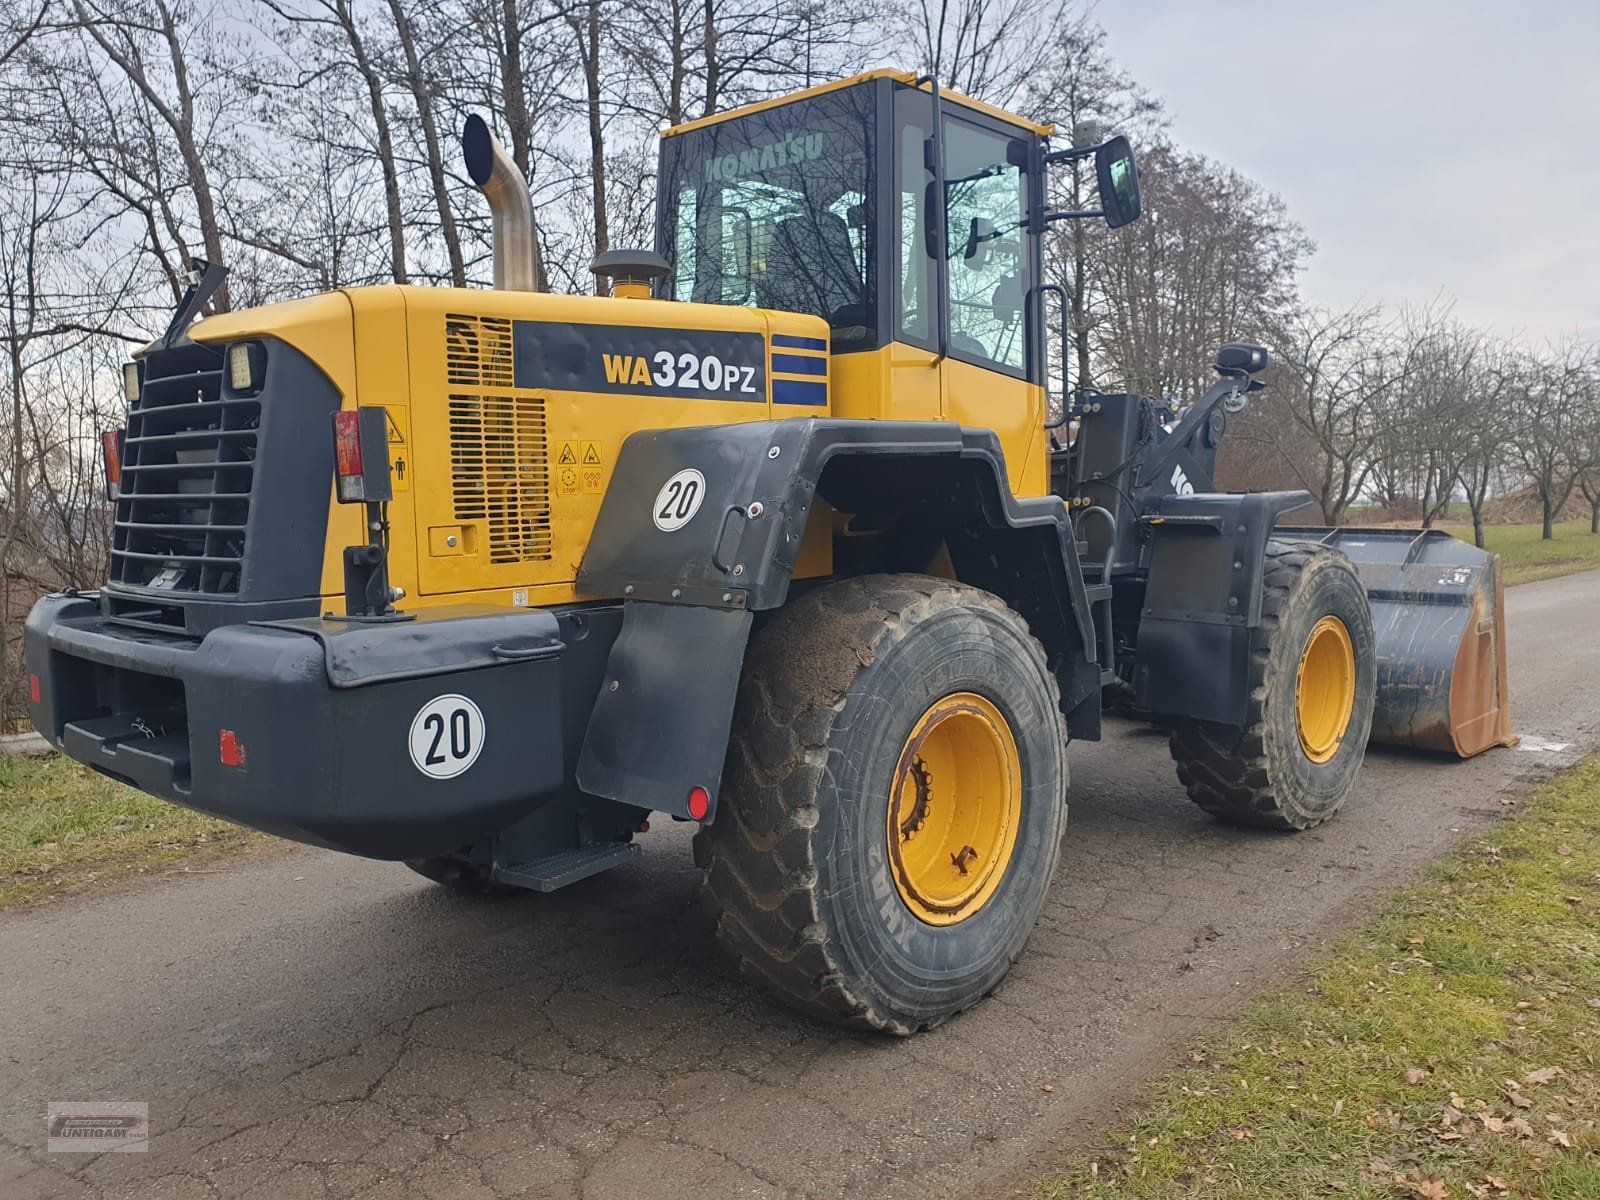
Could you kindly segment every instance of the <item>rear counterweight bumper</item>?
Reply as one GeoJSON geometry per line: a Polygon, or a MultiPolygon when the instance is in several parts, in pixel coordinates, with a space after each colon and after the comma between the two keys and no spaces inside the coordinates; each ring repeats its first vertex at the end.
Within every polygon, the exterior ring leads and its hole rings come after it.
{"type": "Polygon", "coordinates": [[[33,724],[44,737],[76,760],[156,796],[283,837],[374,858],[405,859],[449,853],[511,824],[561,788],[569,774],[563,729],[561,625],[550,611],[478,607],[434,610],[409,621],[381,625],[314,619],[221,626],[198,641],[127,627],[105,617],[94,597],[50,596],[35,605],[25,629],[33,724]],[[419,758],[450,756],[450,735],[456,734],[455,761],[425,769],[419,758]],[[456,708],[477,708],[478,720],[447,724],[456,708]],[[436,743],[425,710],[442,712],[436,743]]]}

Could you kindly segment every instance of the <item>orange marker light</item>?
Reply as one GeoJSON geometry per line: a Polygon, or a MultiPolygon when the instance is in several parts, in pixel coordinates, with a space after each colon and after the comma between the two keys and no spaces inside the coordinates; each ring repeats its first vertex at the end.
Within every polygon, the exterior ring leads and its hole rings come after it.
{"type": "Polygon", "coordinates": [[[122,479],[122,457],[124,430],[102,431],[100,439],[107,499],[114,499],[119,496],[122,479]]]}

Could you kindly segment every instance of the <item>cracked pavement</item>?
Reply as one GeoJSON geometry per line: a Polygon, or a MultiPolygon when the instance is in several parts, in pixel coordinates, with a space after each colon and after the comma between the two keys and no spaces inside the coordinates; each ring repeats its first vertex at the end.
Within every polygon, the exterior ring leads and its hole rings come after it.
{"type": "Polygon", "coordinates": [[[1219,827],[1184,799],[1160,736],[1136,726],[1110,726],[1106,742],[1072,748],[1071,816],[1062,867],[1027,953],[992,998],[939,1030],[904,1041],[833,1031],[789,1015],[726,972],[699,917],[687,828],[663,820],[644,839],[644,860],[554,894],[493,902],[456,898],[398,866],[300,849],[213,872],[110,889],[0,919],[0,1193],[11,1200],[51,1197],[502,1198],[625,1200],[636,1197],[880,1198],[999,1195],[1100,1133],[1145,1077],[1176,1062],[1183,1041],[1225,1019],[1261,988],[1286,981],[1307,955],[1361,917],[1380,893],[1502,811],[1503,791],[1573,761],[1600,738],[1599,648],[1577,636],[1589,626],[1600,574],[1522,586],[1508,593],[1514,719],[1518,732],[1572,745],[1565,751],[1503,749],[1465,763],[1375,749],[1343,814],[1307,835],[1275,835],[1219,827]],[[45,1103],[87,1099],[148,1101],[153,1139],[146,1154],[46,1154],[45,1103]]]}

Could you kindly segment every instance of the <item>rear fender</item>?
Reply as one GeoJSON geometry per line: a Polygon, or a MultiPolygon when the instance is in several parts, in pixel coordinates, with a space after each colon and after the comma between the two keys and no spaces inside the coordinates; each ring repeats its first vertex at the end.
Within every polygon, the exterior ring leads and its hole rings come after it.
{"type": "Polygon", "coordinates": [[[940,423],[795,419],[634,433],[624,444],[577,579],[581,593],[630,601],[605,686],[587,732],[578,780],[589,793],[640,803],[647,788],[651,806],[682,816],[690,788],[703,785],[715,795],[752,613],[780,608],[786,600],[808,520],[818,495],[846,513],[874,504],[920,521],[949,546],[958,579],[994,591],[1021,612],[1045,647],[1061,682],[1063,707],[1074,737],[1099,736],[1099,682],[1088,604],[1065,507],[1054,497],[1020,501],[1010,492],[999,442],[993,432],[940,423]],[[685,703],[684,681],[693,679],[695,704],[685,703]],[[692,504],[682,502],[689,485],[696,491],[692,504]]]}

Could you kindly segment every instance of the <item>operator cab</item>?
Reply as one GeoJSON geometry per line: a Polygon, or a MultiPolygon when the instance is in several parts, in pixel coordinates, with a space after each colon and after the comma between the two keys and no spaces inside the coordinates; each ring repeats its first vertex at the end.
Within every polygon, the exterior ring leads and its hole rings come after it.
{"type": "Polygon", "coordinates": [[[809,313],[828,322],[836,381],[847,385],[844,415],[954,420],[1001,429],[1011,423],[997,408],[1015,409],[1016,434],[1041,425],[1048,354],[1043,335],[1042,232],[1050,221],[1068,216],[1105,216],[1115,226],[1138,215],[1138,178],[1125,138],[1082,150],[1048,151],[1051,129],[947,91],[905,72],[879,71],[667,130],[662,139],[656,247],[671,269],[655,290],[661,298],[809,313]],[[1052,162],[1095,155],[1104,209],[1094,213],[1046,213],[1044,176],[1052,162]],[[950,398],[993,387],[982,412],[950,398]],[[853,358],[889,354],[888,375],[853,358]],[[885,398],[879,409],[849,396],[885,398]]]}

